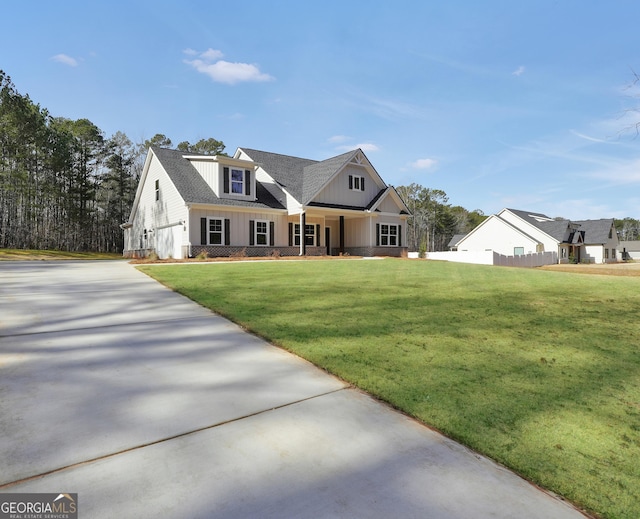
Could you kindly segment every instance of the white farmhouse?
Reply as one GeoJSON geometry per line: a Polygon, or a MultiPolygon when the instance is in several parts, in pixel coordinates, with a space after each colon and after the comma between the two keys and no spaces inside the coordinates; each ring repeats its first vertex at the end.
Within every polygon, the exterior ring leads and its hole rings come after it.
{"type": "Polygon", "coordinates": [[[181,259],[205,252],[212,256],[326,255],[399,256],[406,254],[406,223],[410,213],[394,188],[386,184],[362,151],[358,149],[321,161],[311,160],[240,147],[233,157],[198,155],[153,146],[148,153],[130,216],[124,225],[124,256],[145,256],[152,250],[161,258],[181,259]]]}

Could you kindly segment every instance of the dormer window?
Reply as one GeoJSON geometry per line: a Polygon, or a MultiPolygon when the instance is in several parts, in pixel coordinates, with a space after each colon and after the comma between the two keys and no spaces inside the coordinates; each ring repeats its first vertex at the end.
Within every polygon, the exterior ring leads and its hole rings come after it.
{"type": "Polygon", "coordinates": [[[242,170],[231,168],[231,192],[235,194],[244,194],[244,171],[242,170]]]}
{"type": "Polygon", "coordinates": [[[365,189],[365,183],[364,185],[365,180],[363,176],[353,175],[349,175],[348,180],[349,178],[349,189],[351,190],[364,191],[365,189]]]}
{"type": "Polygon", "coordinates": [[[229,194],[251,196],[251,171],[249,170],[241,169],[233,167],[223,167],[223,192],[229,194]]]}

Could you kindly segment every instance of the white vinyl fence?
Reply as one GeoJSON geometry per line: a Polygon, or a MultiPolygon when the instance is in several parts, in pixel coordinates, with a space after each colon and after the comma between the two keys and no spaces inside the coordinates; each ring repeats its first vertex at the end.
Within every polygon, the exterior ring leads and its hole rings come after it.
{"type": "Polygon", "coordinates": [[[444,252],[430,252],[426,253],[426,259],[467,263],[504,266],[521,267],[538,267],[543,265],[554,264],[558,262],[558,256],[556,252],[549,252],[535,253],[516,256],[505,256],[493,251],[448,251],[444,252]]]}

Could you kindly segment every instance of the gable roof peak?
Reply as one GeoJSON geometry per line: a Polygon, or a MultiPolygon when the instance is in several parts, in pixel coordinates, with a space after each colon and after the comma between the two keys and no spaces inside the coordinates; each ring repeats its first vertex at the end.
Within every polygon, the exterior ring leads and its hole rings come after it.
{"type": "Polygon", "coordinates": [[[357,148],[335,156],[329,157],[320,161],[248,148],[238,147],[235,157],[243,153],[253,161],[259,163],[262,169],[290,194],[303,205],[309,203],[336,174],[357,158],[357,164],[370,169],[381,187],[387,187],[382,179],[361,149],[357,148]]]}
{"type": "Polygon", "coordinates": [[[508,211],[522,218],[527,219],[532,219],[538,221],[536,222],[554,221],[554,219],[542,213],[533,212],[531,211],[519,210],[511,208],[505,208],[500,212],[508,211]]]}

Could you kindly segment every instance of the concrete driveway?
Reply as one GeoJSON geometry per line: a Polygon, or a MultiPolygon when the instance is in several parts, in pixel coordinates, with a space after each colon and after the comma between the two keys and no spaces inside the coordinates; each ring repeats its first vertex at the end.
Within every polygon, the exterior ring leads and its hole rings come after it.
{"type": "Polygon", "coordinates": [[[0,492],[78,493],[79,517],[90,518],[205,518],[390,517],[447,518],[580,518],[584,515],[499,466],[377,402],[304,361],[243,332],[239,327],[156,283],[124,262],[0,262],[0,492]]]}

